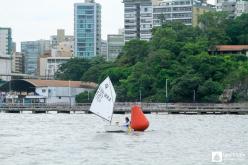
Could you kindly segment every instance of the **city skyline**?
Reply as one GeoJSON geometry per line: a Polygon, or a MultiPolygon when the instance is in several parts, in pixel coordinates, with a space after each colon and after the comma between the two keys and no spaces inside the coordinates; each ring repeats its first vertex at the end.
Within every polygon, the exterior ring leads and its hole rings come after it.
{"type": "MultiPolygon", "coordinates": [[[[0,23],[0,27],[10,27],[12,30],[13,41],[17,43],[17,51],[20,51],[20,41],[32,41],[42,39],[50,39],[50,36],[56,34],[57,29],[65,29],[66,35],[73,35],[74,23],[74,3],[84,2],[84,0],[73,0],[68,2],[68,0],[43,0],[37,8],[37,2],[30,0],[24,0],[20,1],[16,0],[8,0],[10,1],[2,2],[0,9],[1,18],[0,23]]],[[[102,38],[107,40],[107,34],[117,34],[119,28],[123,28],[124,24],[123,18],[124,8],[121,0],[95,0],[102,5],[102,38]]]]}
{"type": "MultiPolygon", "coordinates": [[[[83,3],[85,0],[73,0],[68,2],[68,0],[44,0],[37,6],[37,2],[30,0],[24,0],[20,1],[16,0],[9,0],[1,3],[0,8],[0,13],[1,17],[0,22],[0,27],[8,27],[12,29],[12,33],[13,41],[17,43],[17,51],[20,51],[20,45],[21,41],[34,41],[42,39],[50,39],[50,35],[51,36],[56,34],[57,29],[65,29],[67,35],[74,35],[74,7],[74,3],[83,3]]],[[[118,34],[118,30],[124,27],[124,4],[121,2],[124,0],[94,0],[102,5],[102,39],[106,40],[108,34],[118,34]]],[[[213,0],[208,0],[209,3],[213,4],[216,2],[213,0]]]]}

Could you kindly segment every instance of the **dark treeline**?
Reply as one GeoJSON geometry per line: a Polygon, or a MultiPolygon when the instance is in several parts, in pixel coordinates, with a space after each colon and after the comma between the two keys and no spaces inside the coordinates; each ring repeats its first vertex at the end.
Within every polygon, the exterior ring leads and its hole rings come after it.
{"type": "MultiPolygon", "coordinates": [[[[207,51],[217,45],[232,44],[236,45],[241,44],[248,44],[248,14],[244,14],[236,19],[229,19],[225,13],[219,12],[210,12],[201,16],[199,27],[186,26],[181,23],[175,22],[167,23],[160,27],[153,29],[153,37],[150,42],[145,41],[135,40],[126,43],[121,54],[114,62],[105,62],[102,58],[98,57],[91,60],[73,58],[69,62],[62,65],[56,75],[57,79],[91,81],[99,83],[109,75],[115,87],[117,94],[117,101],[139,101],[140,92],[142,96],[142,101],[153,102],[166,102],[166,80],[168,83],[168,102],[192,102],[194,93],[196,102],[219,102],[221,96],[226,89],[235,89],[231,94],[232,96],[230,101],[238,101],[247,99],[247,92],[241,92],[248,89],[241,87],[241,83],[245,84],[248,73],[248,64],[247,57],[243,55],[209,55],[207,51]]],[[[88,102],[88,93],[83,93],[77,97],[77,102],[88,102]]],[[[92,98],[93,94],[89,96],[92,98]]]]}

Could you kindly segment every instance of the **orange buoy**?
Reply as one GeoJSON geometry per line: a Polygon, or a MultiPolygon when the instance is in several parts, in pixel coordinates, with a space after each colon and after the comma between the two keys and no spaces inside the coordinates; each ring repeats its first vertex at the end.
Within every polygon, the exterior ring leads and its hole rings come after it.
{"type": "Polygon", "coordinates": [[[133,106],[131,110],[131,128],[135,130],[133,131],[142,131],[146,130],[149,126],[149,122],[145,116],[142,110],[141,111],[141,107],[137,106],[133,106]]]}

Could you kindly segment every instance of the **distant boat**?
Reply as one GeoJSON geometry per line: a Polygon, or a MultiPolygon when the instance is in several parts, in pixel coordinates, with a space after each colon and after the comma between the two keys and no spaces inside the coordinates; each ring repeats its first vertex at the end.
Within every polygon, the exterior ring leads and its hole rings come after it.
{"type": "Polygon", "coordinates": [[[113,111],[114,105],[116,98],[116,94],[113,86],[111,81],[109,77],[107,77],[99,86],[99,87],[95,95],[90,108],[90,111],[100,117],[109,122],[109,125],[105,125],[104,127],[106,132],[128,132],[129,130],[129,128],[118,124],[114,125],[111,125],[113,115],[113,111]]]}

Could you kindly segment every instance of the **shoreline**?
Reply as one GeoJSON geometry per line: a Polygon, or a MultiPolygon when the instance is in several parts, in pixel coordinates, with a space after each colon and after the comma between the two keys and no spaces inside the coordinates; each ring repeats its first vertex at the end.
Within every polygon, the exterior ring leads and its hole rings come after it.
{"type": "MultiPolygon", "coordinates": [[[[114,108],[114,114],[123,114],[130,113],[131,107],[135,105],[141,106],[144,113],[148,114],[155,113],[176,114],[197,115],[212,115],[227,114],[244,115],[248,115],[248,103],[230,103],[226,104],[206,103],[156,103],[124,102],[126,103],[116,102],[114,108]]],[[[0,104],[0,112],[9,113],[21,113],[25,112],[40,113],[47,113],[51,112],[64,113],[86,113],[86,114],[90,113],[89,110],[91,104],[87,103],[82,104],[77,104],[73,105],[65,104],[0,104]]]]}

